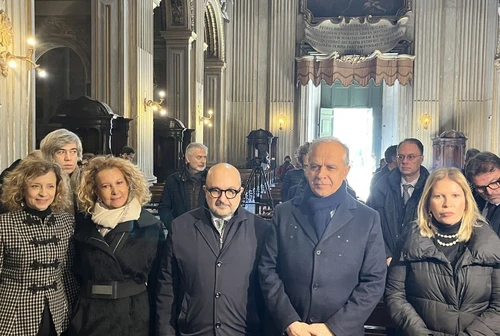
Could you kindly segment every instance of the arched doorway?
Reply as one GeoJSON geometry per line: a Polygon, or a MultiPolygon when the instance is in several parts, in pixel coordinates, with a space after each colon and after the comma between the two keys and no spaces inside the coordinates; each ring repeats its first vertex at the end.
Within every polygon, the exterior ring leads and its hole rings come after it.
{"type": "Polygon", "coordinates": [[[46,78],[36,78],[36,135],[37,147],[45,134],[51,131],[55,127],[50,125],[50,118],[55,115],[57,108],[62,100],[67,99],[74,99],[88,94],[90,88],[87,84],[87,78],[85,65],[80,57],[75,51],[68,47],[57,47],[46,52],[38,58],[38,63],[47,73],[46,78]]]}

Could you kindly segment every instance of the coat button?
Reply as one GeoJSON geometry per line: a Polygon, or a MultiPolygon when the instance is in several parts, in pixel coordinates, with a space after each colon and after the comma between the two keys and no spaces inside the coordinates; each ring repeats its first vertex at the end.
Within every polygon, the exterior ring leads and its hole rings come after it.
{"type": "Polygon", "coordinates": [[[215,326],[218,330],[221,326],[221,323],[219,322],[218,321],[215,325],[215,326]]]}
{"type": "Polygon", "coordinates": [[[219,267],[221,267],[222,263],[223,262],[218,261],[220,262],[217,262],[216,266],[219,267]]]}
{"type": "Polygon", "coordinates": [[[218,298],[216,299],[220,298],[221,294],[222,293],[218,292],[215,294],[215,298],[218,298]]]}
{"type": "Polygon", "coordinates": [[[314,284],[313,287],[314,290],[316,290],[320,287],[319,286],[318,284],[314,284]]]}
{"type": "Polygon", "coordinates": [[[316,256],[317,254],[318,256],[323,252],[321,250],[317,250],[316,252],[316,256]]]}

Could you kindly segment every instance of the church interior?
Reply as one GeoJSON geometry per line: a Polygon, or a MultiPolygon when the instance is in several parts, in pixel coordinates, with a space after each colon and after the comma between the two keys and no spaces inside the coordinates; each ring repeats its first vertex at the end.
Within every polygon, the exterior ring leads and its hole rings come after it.
{"type": "Polygon", "coordinates": [[[271,168],[277,168],[289,154],[295,164],[294,153],[301,144],[324,136],[334,136],[345,142],[351,150],[351,169],[349,180],[362,201],[367,198],[370,180],[386,148],[410,137],[419,139],[424,145],[424,165],[430,170],[445,166],[463,168],[465,151],[470,147],[499,154],[500,108],[500,65],[499,2],[495,0],[338,0],[0,0],[0,135],[0,171],[37,148],[42,138],[55,129],[66,128],[81,136],[84,152],[117,155],[125,145],[136,150],[135,162],[151,184],[163,182],[167,175],[181,168],[184,163],[184,150],[190,142],[201,142],[208,147],[207,166],[225,161],[243,170],[251,168],[254,157],[269,158],[271,168]]]}

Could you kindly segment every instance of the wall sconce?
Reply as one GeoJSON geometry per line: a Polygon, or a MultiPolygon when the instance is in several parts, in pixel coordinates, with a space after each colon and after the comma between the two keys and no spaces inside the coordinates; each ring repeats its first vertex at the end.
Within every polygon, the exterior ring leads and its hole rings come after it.
{"type": "Polygon", "coordinates": [[[40,77],[46,77],[46,72],[40,68],[41,67],[32,60],[35,49],[35,39],[31,38],[27,39],[28,47],[28,52],[26,56],[22,56],[14,55],[8,51],[8,49],[12,43],[14,35],[11,22],[4,10],[0,10],[0,70],[3,76],[7,77],[9,72],[9,68],[15,68],[17,65],[16,60],[24,61],[32,65],[33,68],[36,69],[40,77]]]}
{"type": "Polygon", "coordinates": [[[209,126],[207,127],[212,127],[213,124],[212,124],[211,120],[213,115],[213,111],[211,110],[209,110],[208,113],[209,116],[208,117],[202,116],[200,118],[200,123],[202,122],[203,124],[209,126]]]}
{"type": "Polygon", "coordinates": [[[166,110],[164,109],[162,109],[162,103],[164,102],[165,92],[163,91],[158,92],[160,99],[159,101],[147,100],[145,97],[144,102],[144,108],[146,112],[147,107],[152,107],[153,111],[160,111],[161,116],[162,115],[166,115],[166,110]]]}
{"type": "Polygon", "coordinates": [[[278,117],[278,120],[279,130],[283,130],[283,126],[284,126],[287,120],[287,119],[285,115],[281,113],[278,117]]]}
{"type": "Polygon", "coordinates": [[[430,125],[432,120],[431,116],[426,113],[425,114],[421,116],[420,121],[421,125],[423,126],[424,130],[427,130],[429,126],[430,125]]]}

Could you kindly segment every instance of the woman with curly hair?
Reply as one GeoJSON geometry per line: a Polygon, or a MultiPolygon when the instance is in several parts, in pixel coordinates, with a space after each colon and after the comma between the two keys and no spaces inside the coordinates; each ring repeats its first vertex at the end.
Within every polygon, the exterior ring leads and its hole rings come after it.
{"type": "Polygon", "coordinates": [[[164,239],[161,222],[148,212],[141,208],[151,197],[146,179],[140,170],[129,161],[112,157],[96,157],[86,166],[78,191],[79,209],[87,215],[76,225],[74,238],[77,252],[74,271],[81,282],[80,298],[71,322],[69,335],[144,336],[153,334],[153,326],[155,286],[159,264],[158,258],[160,254],[164,239]]]}
{"type": "Polygon", "coordinates": [[[71,272],[72,248],[71,238],[74,226],[73,216],[61,211],[69,206],[69,182],[59,165],[37,157],[27,157],[21,161],[17,167],[6,175],[3,186],[2,202],[9,211],[0,217],[0,335],[38,336],[59,335],[67,329],[73,300],[78,290],[78,286],[71,272]]]}

